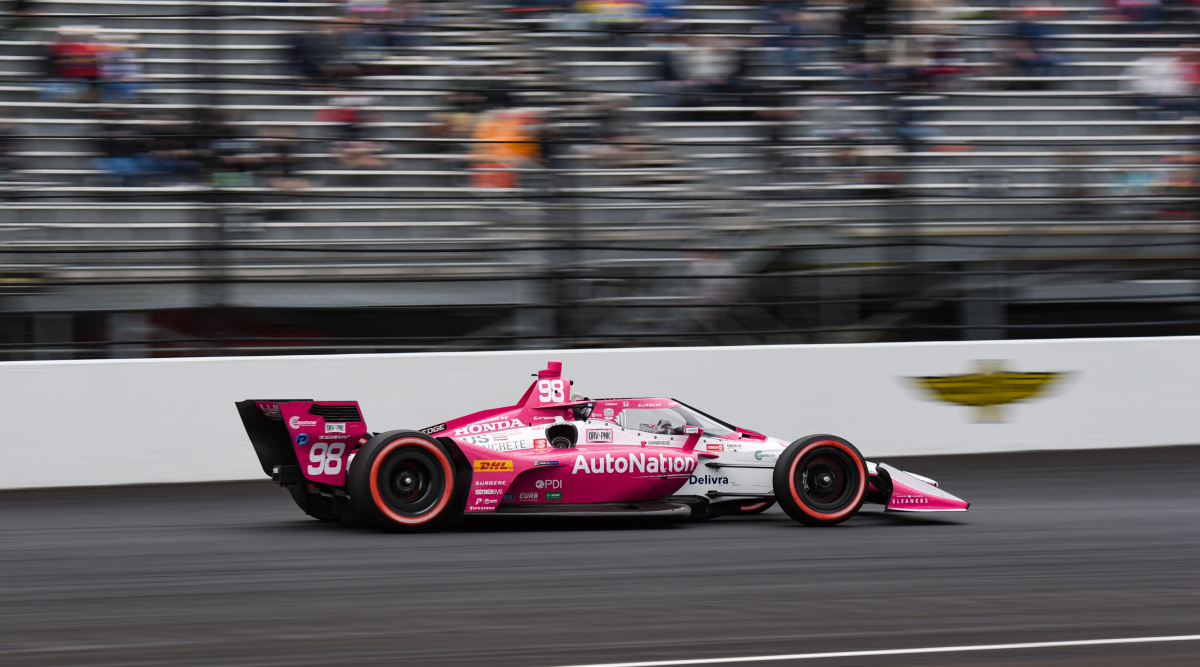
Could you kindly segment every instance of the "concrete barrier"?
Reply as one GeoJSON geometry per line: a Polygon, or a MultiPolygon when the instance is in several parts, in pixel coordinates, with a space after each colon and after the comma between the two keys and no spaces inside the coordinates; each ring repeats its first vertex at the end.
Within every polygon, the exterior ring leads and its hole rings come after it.
{"type": "Polygon", "coordinates": [[[1124,447],[1200,443],[1200,418],[1192,388],[1200,372],[1199,337],[846,345],[775,346],[366,355],[19,362],[0,363],[0,400],[4,416],[0,434],[0,488],[126,484],[254,479],[263,477],[232,403],[243,398],[360,400],[369,429],[419,428],[480,409],[513,404],[549,358],[563,360],[565,376],[575,380],[574,391],[594,397],[669,395],[732,423],[788,439],[825,431],[847,437],[872,459],[903,455],[1124,447]]]}

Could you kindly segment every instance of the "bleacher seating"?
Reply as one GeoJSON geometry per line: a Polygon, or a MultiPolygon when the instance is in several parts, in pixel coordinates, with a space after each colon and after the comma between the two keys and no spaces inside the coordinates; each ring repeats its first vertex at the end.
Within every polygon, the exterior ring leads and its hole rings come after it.
{"type": "MultiPolygon", "coordinates": [[[[353,93],[369,96],[381,119],[370,127],[374,139],[385,143],[383,168],[353,169],[339,167],[329,150],[330,123],[315,119],[331,92],[305,88],[287,65],[287,35],[335,14],[340,3],[113,0],[42,0],[35,26],[0,40],[0,116],[20,119],[19,179],[0,182],[0,225],[6,245],[28,249],[21,269],[70,284],[195,278],[213,270],[185,250],[211,241],[232,253],[219,269],[223,280],[306,281],[316,272],[343,280],[406,280],[434,273],[443,280],[492,275],[517,284],[546,274],[549,255],[520,249],[574,241],[663,247],[661,252],[609,252],[575,260],[575,270],[601,276],[617,262],[633,277],[673,271],[685,244],[811,245],[815,248],[889,236],[1000,239],[1190,233],[1188,223],[1157,217],[1185,193],[1143,188],[1133,200],[1121,187],[1128,174],[1163,171],[1165,160],[1188,157],[1195,151],[1192,119],[1150,116],[1120,92],[1127,65],[1146,52],[1182,49],[1189,26],[1153,37],[1126,31],[1098,15],[1096,3],[1071,0],[1054,19],[1065,64],[1044,81],[1019,77],[993,62],[1007,25],[999,7],[949,17],[941,24],[964,38],[968,74],[946,90],[920,92],[906,101],[935,135],[906,153],[887,140],[894,96],[866,86],[832,87],[847,78],[844,65],[825,63],[792,75],[767,65],[767,46],[752,46],[751,80],[780,88],[786,120],[764,120],[755,105],[694,110],[685,117],[653,89],[654,49],[567,30],[561,23],[468,1],[436,3],[443,20],[392,64],[404,72],[358,77],[353,93]],[[138,36],[151,101],[137,108],[184,115],[203,105],[230,111],[235,129],[290,128],[299,132],[310,188],[284,192],[260,183],[214,189],[208,184],[124,186],[96,167],[95,122],[87,114],[100,103],[50,101],[40,96],[42,50],[59,26],[83,23],[138,36]],[[447,110],[445,95],[462,61],[489,62],[491,67],[518,61],[574,91],[628,95],[637,139],[654,149],[654,165],[608,170],[578,156],[564,158],[565,175],[525,168],[521,187],[509,190],[473,189],[462,151],[440,151],[431,115],[447,110]],[[813,133],[830,98],[849,100],[838,112],[871,137],[854,166],[839,164],[839,145],[813,133]],[[767,147],[765,135],[777,123],[782,140],[767,147]],[[903,185],[871,176],[903,173],[903,185]]],[[[765,19],[754,3],[713,4],[698,0],[687,7],[685,23],[697,30],[762,36],[765,19]]],[[[834,262],[870,262],[883,256],[866,244],[830,255],[834,262]]],[[[514,83],[524,104],[558,104],[544,87],[514,83]]],[[[961,253],[966,261],[1038,256],[997,243],[991,254],[961,253]]],[[[428,297],[418,287],[393,289],[381,302],[418,304],[428,297]]],[[[311,295],[313,305],[335,305],[346,299],[346,287],[311,295]]],[[[1071,251],[1081,257],[1124,253],[1117,245],[1071,251]]],[[[506,297],[515,305],[542,297],[516,286],[506,297]]],[[[1069,252],[1052,248],[1043,254],[1060,258],[1069,252]]],[[[471,301],[472,287],[463,287],[461,301],[471,301]]]]}

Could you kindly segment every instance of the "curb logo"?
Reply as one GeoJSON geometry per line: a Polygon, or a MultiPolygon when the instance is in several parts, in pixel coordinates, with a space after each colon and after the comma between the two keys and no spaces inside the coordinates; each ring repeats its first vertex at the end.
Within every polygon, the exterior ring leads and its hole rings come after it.
{"type": "Polygon", "coordinates": [[[977,361],[978,372],[958,375],[915,377],[910,379],[927,392],[931,399],[977,408],[975,418],[976,422],[1000,422],[1004,420],[1000,406],[1034,398],[1047,393],[1048,389],[1070,373],[1044,372],[1015,372],[1003,370],[1004,361],[981,361],[977,361]]]}

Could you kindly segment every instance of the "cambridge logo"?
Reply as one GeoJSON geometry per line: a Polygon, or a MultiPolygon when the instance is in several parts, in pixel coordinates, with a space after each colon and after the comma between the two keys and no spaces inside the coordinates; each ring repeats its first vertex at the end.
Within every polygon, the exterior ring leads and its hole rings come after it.
{"type": "Polygon", "coordinates": [[[967,374],[908,378],[929,394],[932,399],[977,408],[976,422],[1002,422],[1003,418],[1000,406],[1046,395],[1050,387],[1070,373],[1044,372],[1014,372],[1003,370],[1004,361],[977,361],[978,372],[967,374]]]}

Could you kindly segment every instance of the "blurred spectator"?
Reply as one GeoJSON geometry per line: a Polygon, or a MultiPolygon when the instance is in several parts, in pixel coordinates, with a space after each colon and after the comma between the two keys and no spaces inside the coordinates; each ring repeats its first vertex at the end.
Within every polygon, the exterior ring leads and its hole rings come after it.
{"type": "Polygon", "coordinates": [[[515,188],[520,186],[520,179],[516,169],[538,166],[541,157],[538,125],[540,121],[534,112],[524,109],[508,109],[488,112],[482,115],[474,127],[472,153],[472,188],[515,188]]]}
{"type": "Polygon", "coordinates": [[[889,75],[901,91],[919,91],[928,87],[931,63],[927,55],[927,44],[924,35],[908,33],[898,33],[891,38],[888,58],[889,75]]]}
{"type": "Polygon", "coordinates": [[[317,112],[317,121],[334,124],[331,150],[335,157],[343,166],[353,169],[379,169],[387,164],[380,154],[384,151],[384,144],[369,139],[369,129],[371,125],[380,121],[380,117],[370,109],[372,98],[365,96],[337,96],[330,101],[330,107],[317,112]]]}
{"type": "Polygon", "coordinates": [[[10,40],[10,34],[31,27],[35,13],[33,0],[11,0],[7,15],[0,18],[0,37],[10,40]]]}
{"type": "Polygon", "coordinates": [[[149,136],[148,153],[156,182],[167,184],[195,183],[200,181],[202,156],[194,126],[181,120],[177,115],[168,113],[143,115],[142,121],[149,136]]]}
{"type": "Polygon", "coordinates": [[[1166,15],[1166,11],[1160,0],[1108,0],[1116,18],[1122,21],[1128,30],[1139,32],[1159,32],[1164,26],[1166,15]]]}
{"type": "MultiPolygon", "coordinates": [[[[1054,11],[1040,8],[1026,7],[1020,11],[1012,27],[1011,54],[1011,61],[1020,76],[1027,77],[1045,78],[1054,76],[1057,67],[1063,60],[1057,52],[1055,32],[1046,20],[1046,15],[1054,11]]],[[[1039,89],[1047,87],[1045,80],[1026,82],[1030,88],[1039,89]]]]}
{"type": "Polygon", "coordinates": [[[782,67],[787,74],[793,74],[799,69],[804,55],[802,51],[802,16],[803,3],[795,0],[763,0],[761,7],[762,20],[767,21],[765,29],[769,35],[765,45],[776,66],[782,67]]]}
{"type": "Polygon", "coordinates": [[[301,155],[301,145],[293,128],[263,128],[260,132],[260,142],[258,171],[272,188],[288,191],[305,189],[311,186],[310,181],[298,172],[304,167],[301,155]]]}
{"type": "Polygon", "coordinates": [[[123,186],[143,186],[154,172],[154,165],[149,156],[149,141],[139,124],[135,124],[130,113],[120,110],[98,110],[92,115],[99,126],[89,135],[96,141],[97,151],[101,157],[95,158],[93,162],[96,168],[106,173],[123,186]]]}
{"type": "Polygon", "coordinates": [[[290,60],[295,72],[303,81],[304,87],[326,88],[336,86],[339,82],[359,75],[359,67],[346,59],[343,50],[342,34],[345,29],[341,23],[331,22],[316,28],[307,29],[289,35],[289,48],[290,60]]]}
{"type": "Polygon", "coordinates": [[[848,0],[839,27],[839,32],[843,40],[844,47],[851,60],[863,74],[872,75],[886,58],[888,37],[891,31],[891,0],[848,0]]]}
{"type": "Polygon", "coordinates": [[[681,47],[670,52],[671,62],[670,73],[677,78],[682,105],[691,107],[726,106],[745,103],[750,89],[746,78],[749,64],[747,51],[733,40],[715,36],[690,36],[681,47]]]}
{"type": "Polygon", "coordinates": [[[135,36],[130,34],[116,34],[110,36],[105,43],[98,45],[97,52],[101,82],[101,99],[106,102],[125,103],[139,101],[144,85],[144,77],[135,36]]]}
{"type": "Polygon", "coordinates": [[[98,52],[100,48],[93,39],[98,29],[93,26],[65,26],[58,30],[56,41],[47,47],[44,60],[47,81],[42,94],[55,100],[64,101],[86,101],[96,99],[101,77],[98,52]]]}
{"type": "Polygon", "coordinates": [[[18,150],[19,136],[19,128],[17,123],[10,119],[0,119],[0,181],[6,181],[21,180],[17,173],[17,160],[15,154],[18,150]]]}
{"type": "Polygon", "coordinates": [[[211,174],[213,184],[219,187],[248,187],[256,185],[267,185],[278,190],[289,191],[305,189],[311,186],[310,182],[299,173],[303,163],[295,130],[291,128],[260,128],[254,137],[222,139],[216,146],[219,157],[220,170],[211,174]]]}
{"type": "MultiPolygon", "coordinates": [[[[814,154],[817,167],[849,169],[862,166],[861,149],[866,143],[880,138],[879,133],[871,126],[858,122],[853,112],[849,110],[850,100],[838,86],[830,86],[828,92],[824,92],[824,87],[809,99],[811,107],[808,118],[811,136],[825,146],[814,154]]],[[[825,176],[832,181],[845,180],[846,173],[826,172],[825,176]]],[[[851,173],[850,178],[858,177],[851,173]]]]}
{"type": "Polygon", "coordinates": [[[1197,89],[1190,79],[1192,74],[1187,64],[1181,57],[1171,53],[1152,53],[1141,57],[1129,66],[1124,73],[1126,78],[1121,83],[1123,92],[1133,96],[1138,104],[1150,109],[1177,112],[1198,109],[1197,89]]]}
{"type": "MultiPolygon", "coordinates": [[[[580,9],[590,15],[592,25],[607,31],[613,44],[622,45],[629,43],[629,39],[645,21],[645,4],[638,0],[581,0],[578,4],[580,9]]],[[[620,54],[615,54],[616,59],[620,59],[620,54]]]]}
{"type": "Polygon", "coordinates": [[[427,45],[429,40],[422,34],[434,21],[434,17],[425,3],[420,0],[394,0],[389,5],[389,9],[385,21],[388,42],[392,48],[403,50],[427,45]]]}
{"type": "Polygon", "coordinates": [[[932,87],[938,90],[945,90],[955,88],[961,78],[967,71],[967,60],[959,38],[953,34],[952,26],[937,26],[931,29],[932,34],[926,45],[928,61],[927,79],[932,87]]]}
{"type": "Polygon", "coordinates": [[[125,186],[138,186],[158,184],[196,183],[201,173],[200,154],[196,147],[196,137],[191,127],[172,114],[147,114],[137,117],[123,110],[101,110],[93,113],[100,126],[92,135],[97,142],[102,157],[94,159],[95,165],[125,186]]]}
{"type": "Polygon", "coordinates": [[[909,96],[895,96],[892,102],[889,113],[890,129],[907,154],[919,151],[924,143],[941,137],[942,133],[938,130],[925,124],[925,115],[920,106],[923,100],[909,96]]]}
{"type": "Polygon", "coordinates": [[[684,0],[644,0],[644,12],[645,29],[654,32],[673,32],[681,28],[680,21],[683,17],[684,0]]]}

